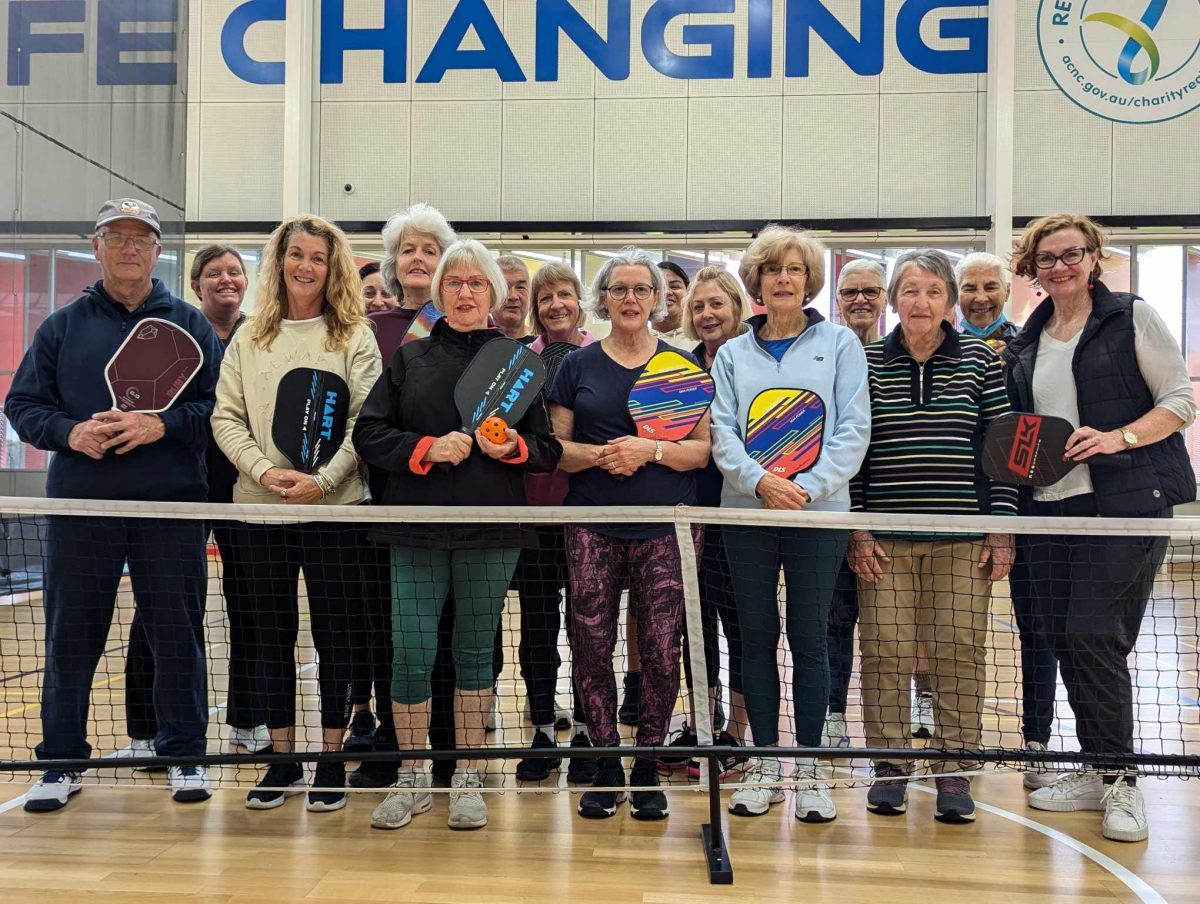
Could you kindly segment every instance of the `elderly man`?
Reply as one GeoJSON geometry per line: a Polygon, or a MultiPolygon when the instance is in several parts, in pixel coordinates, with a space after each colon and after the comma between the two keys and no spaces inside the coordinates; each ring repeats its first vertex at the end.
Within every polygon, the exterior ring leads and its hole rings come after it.
{"type": "MultiPolygon", "coordinates": [[[[177,298],[151,273],[161,251],[161,226],[155,209],[142,201],[126,198],[106,202],[99,211],[92,243],[103,277],[73,303],[56,311],[40,326],[16,374],[4,410],[22,440],[53,453],[46,486],[48,497],[201,502],[207,498],[205,455],[221,353],[217,337],[200,311],[177,298]],[[162,414],[113,411],[104,375],[107,363],[138,322],[153,316],[177,324],[194,336],[204,356],[200,370],[162,414]]],[[[208,722],[202,612],[207,580],[203,521],[53,515],[49,520],[44,594],[46,659],[42,698],[43,739],[35,751],[40,760],[88,759],[87,723],[92,680],[108,639],[119,581],[127,561],[137,607],[157,663],[153,703],[159,729],[153,745],[160,756],[185,757],[204,755],[208,722]]],[[[26,795],[25,810],[42,813],[59,809],[82,787],[81,773],[51,767],[26,795]]],[[[182,803],[209,799],[210,783],[200,766],[171,766],[169,770],[173,799],[182,803]]]]}
{"type": "Polygon", "coordinates": [[[504,335],[528,345],[537,337],[529,333],[530,307],[530,275],[526,264],[516,255],[505,255],[496,260],[506,280],[508,291],[503,305],[494,314],[495,323],[504,335]]]}

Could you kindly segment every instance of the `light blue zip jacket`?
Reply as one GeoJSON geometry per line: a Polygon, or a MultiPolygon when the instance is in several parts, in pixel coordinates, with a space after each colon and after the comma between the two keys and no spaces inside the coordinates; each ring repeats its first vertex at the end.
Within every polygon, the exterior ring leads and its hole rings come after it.
{"type": "Polygon", "coordinates": [[[848,328],[828,322],[814,309],[808,308],[809,325],[778,362],[759,343],[755,335],[766,322],[765,314],[749,319],[750,330],[727,341],[719,350],[711,372],[717,387],[711,411],[712,454],[724,477],[721,507],[763,508],[754,491],[766,471],[746,453],[744,442],[749,405],[761,391],[773,388],[806,389],[819,395],[826,405],[824,436],[819,460],[811,469],[792,478],[810,495],[809,511],[846,511],[850,510],[849,482],[860,468],[869,443],[871,416],[866,357],[859,340],[848,328]]]}

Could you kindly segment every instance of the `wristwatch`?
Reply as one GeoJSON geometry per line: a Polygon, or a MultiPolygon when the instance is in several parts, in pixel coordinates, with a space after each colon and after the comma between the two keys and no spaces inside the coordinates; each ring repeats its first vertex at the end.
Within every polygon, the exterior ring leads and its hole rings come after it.
{"type": "Polygon", "coordinates": [[[1137,434],[1135,433],[1127,427],[1121,429],[1121,435],[1127,449],[1131,449],[1137,446],[1139,441],[1137,434]]]}
{"type": "Polygon", "coordinates": [[[663,442],[660,440],[655,440],[654,462],[659,463],[663,460],[663,442]]]}

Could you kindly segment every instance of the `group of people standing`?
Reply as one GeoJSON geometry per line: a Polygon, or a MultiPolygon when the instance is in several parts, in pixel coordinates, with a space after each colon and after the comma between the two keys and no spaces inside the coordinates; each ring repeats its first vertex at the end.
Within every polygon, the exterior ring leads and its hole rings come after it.
{"type": "MultiPolygon", "coordinates": [[[[694,528],[704,637],[685,638],[681,556],[673,526],[642,523],[522,524],[317,521],[214,521],[230,629],[230,742],[251,752],[295,750],[299,576],[303,572],[318,672],[323,749],[424,750],[446,725],[461,750],[483,747],[500,666],[499,622],[510,587],[520,596],[519,658],[536,756],[518,763],[517,778],[539,782],[562,764],[552,755],[561,718],[574,748],[619,747],[618,712],[636,721],[638,747],[662,747],[679,693],[682,644],[703,641],[710,688],[717,687],[720,633],[728,651],[730,717],[718,745],[779,745],[781,632],[790,643],[796,744],[848,746],[846,703],[856,623],[860,638],[863,724],[868,747],[899,749],[911,745],[910,680],[931,712],[920,724],[936,746],[965,751],[962,760],[938,762],[936,818],[953,824],[974,820],[969,751],[981,749],[990,584],[1010,576],[1021,642],[1025,742],[1035,751],[1049,743],[1057,672],[1061,672],[1084,751],[1107,759],[1054,781],[1031,769],[1029,804],[1047,810],[1103,809],[1106,837],[1144,840],[1149,827],[1132,768],[1133,716],[1128,657],[1166,548],[1162,539],[1013,537],[1003,519],[1020,514],[1166,517],[1196,492],[1180,433],[1196,412],[1179,349],[1151,306],[1099,282],[1104,234],[1089,219],[1062,214],[1036,220],[1017,244],[1011,270],[1037,280],[1049,296],[1019,332],[1003,318],[1010,270],[1000,258],[974,253],[954,266],[937,250],[902,254],[890,273],[867,259],[841,267],[834,292],[843,326],[826,320],[811,303],[825,285],[826,249],[813,234],[769,225],[745,249],[737,279],[720,267],[690,275],[633,247],[608,256],[587,292],[570,266],[548,262],[531,276],[522,262],[458,237],[439,211],[419,203],[388,220],[382,264],[358,270],[343,232],[317,216],[296,216],[277,227],[263,253],[254,314],[239,315],[247,279],[237,250],[215,245],[197,254],[190,278],[201,310],[180,301],[150,274],[161,248],[158,215],[142,201],[118,198],[101,209],[93,242],[103,279],[42,324],[14,380],[5,412],[23,440],[52,451],[49,496],[300,505],[670,506],[688,504],[774,510],[995,516],[995,531],[977,536],[744,525],[694,528]],[[102,368],[131,326],[146,315],[167,318],[193,334],[205,354],[202,371],[162,415],[110,412],[102,368]],[[462,430],[453,390],[480,348],[505,334],[541,352],[558,343],[574,344],[540,398],[499,438],[462,430]],[[345,442],[311,474],[297,470],[271,436],[278,383],[298,365],[336,373],[351,390],[345,442]],[[979,444],[990,422],[1011,410],[1059,415],[1078,425],[1066,453],[1083,464],[1054,486],[1029,491],[982,476],[979,444]],[[711,409],[685,439],[667,442],[635,435],[625,399],[651,357],[676,346],[712,375],[717,390],[711,409]],[[821,452],[814,465],[790,480],[770,473],[745,450],[749,404],[764,390],[781,386],[815,392],[826,408],[821,452]],[[626,589],[631,606],[625,630],[638,664],[620,708],[614,659],[626,589]],[[555,701],[563,599],[572,658],[573,707],[560,712],[555,701]],[[427,301],[440,315],[424,338],[402,341],[427,301]],[[900,321],[886,337],[877,334],[885,303],[900,321]],[[600,341],[583,328],[587,312],[610,328],[600,341]]],[[[41,760],[86,759],[90,685],[111,623],[116,584],[127,561],[136,599],[127,717],[136,752],[201,757],[208,720],[204,657],[205,529],[198,521],[50,517],[41,760]]],[[[245,803],[266,810],[305,790],[310,812],[343,808],[347,786],[387,788],[371,825],[396,830],[432,807],[432,775],[423,762],[375,760],[347,776],[344,764],[320,761],[310,784],[299,762],[273,762],[245,803]]],[[[582,786],[580,816],[609,818],[628,797],[635,819],[667,817],[658,771],[683,760],[572,756],[567,780],[582,786]]],[[[732,814],[757,817],[785,798],[779,757],[726,760],[746,780],[729,798],[732,814]]],[[[463,830],[487,824],[482,760],[453,765],[448,824],[463,830]]],[[[837,809],[813,757],[795,763],[794,816],[803,822],[829,822],[837,809]]],[[[883,816],[905,812],[911,759],[878,759],[866,807],[883,816]]],[[[55,811],[82,787],[81,773],[51,768],[27,794],[26,810],[55,811]]],[[[206,800],[211,784],[199,764],[169,768],[176,801],[206,800]]],[[[722,692],[689,706],[724,707],[722,692]]]]}

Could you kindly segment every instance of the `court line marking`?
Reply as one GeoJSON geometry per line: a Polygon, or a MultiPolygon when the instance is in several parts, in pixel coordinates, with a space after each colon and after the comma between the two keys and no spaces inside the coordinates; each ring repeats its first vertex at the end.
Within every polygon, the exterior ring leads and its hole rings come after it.
{"type": "MultiPolygon", "coordinates": [[[[1169,904],[1148,882],[1135,873],[1095,848],[1063,832],[997,806],[976,801],[975,806],[979,809],[1033,830],[1076,851],[1091,860],[1123,883],[1138,899],[1146,904],[1169,904]]],[[[911,783],[909,788],[928,794],[937,794],[934,789],[911,783]]]]}

